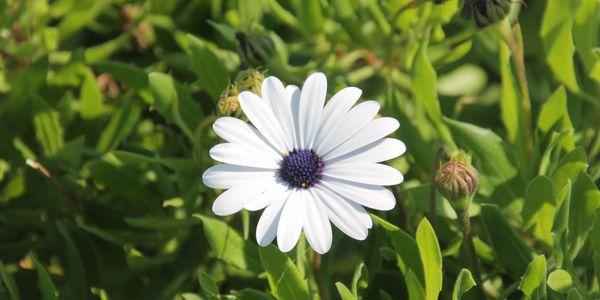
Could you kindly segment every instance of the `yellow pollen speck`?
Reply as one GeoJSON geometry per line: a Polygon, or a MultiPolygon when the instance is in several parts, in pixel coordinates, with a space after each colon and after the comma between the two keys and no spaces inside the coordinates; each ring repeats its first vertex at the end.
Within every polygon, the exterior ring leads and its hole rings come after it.
{"type": "Polygon", "coordinates": [[[300,185],[304,188],[306,188],[307,184],[306,182],[301,182],[301,184],[300,185]]]}
{"type": "Polygon", "coordinates": [[[284,154],[283,152],[283,156],[284,158],[289,156],[289,152],[285,152],[284,154]]]}

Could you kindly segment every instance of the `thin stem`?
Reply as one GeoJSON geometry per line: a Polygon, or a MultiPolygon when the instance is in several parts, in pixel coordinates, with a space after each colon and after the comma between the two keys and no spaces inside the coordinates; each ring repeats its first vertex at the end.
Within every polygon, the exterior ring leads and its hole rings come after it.
{"type": "Polygon", "coordinates": [[[437,151],[434,160],[430,177],[429,201],[429,210],[430,214],[429,219],[433,228],[435,229],[437,221],[436,218],[436,184],[435,179],[439,168],[441,163],[441,157],[445,154],[445,150],[441,146],[437,151]]]}
{"type": "Polygon", "coordinates": [[[470,219],[468,210],[469,204],[467,207],[459,211],[460,215],[461,228],[463,232],[464,239],[464,243],[469,261],[470,269],[473,272],[476,282],[481,285],[481,273],[479,264],[473,241],[470,219]]]}
{"type": "Polygon", "coordinates": [[[408,232],[409,227],[409,223],[407,217],[406,210],[399,194],[398,189],[398,185],[397,185],[390,188],[394,197],[396,200],[397,205],[398,209],[398,223],[400,227],[401,228],[406,232],[408,232]]]}
{"type": "Polygon", "coordinates": [[[526,72],[524,60],[524,51],[523,47],[521,29],[517,20],[512,27],[507,19],[505,19],[497,26],[499,35],[509,48],[511,52],[517,74],[522,97],[522,107],[523,113],[522,115],[526,139],[524,140],[526,153],[531,153],[533,146],[530,138],[531,134],[531,102],[526,75],[526,72]]]}
{"type": "Polygon", "coordinates": [[[325,300],[327,299],[321,274],[321,256],[318,252],[314,252],[313,261],[313,268],[312,268],[314,278],[317,285],[319,297],[321,300],[325,300]]]}
{"type": "Polygon", "coordinates": [[[26,164],[32,168],[37,171],[49,181],[52,186],[58,193],[61,199],[63,199],[71,211],[76,215],[80,216],[84,221],[88,221],[83,210],[78,206],[76,202],[61,186],[53,177],[51,172],[48,169],[38,162],[28,159],[27,158],[26,164]]]}

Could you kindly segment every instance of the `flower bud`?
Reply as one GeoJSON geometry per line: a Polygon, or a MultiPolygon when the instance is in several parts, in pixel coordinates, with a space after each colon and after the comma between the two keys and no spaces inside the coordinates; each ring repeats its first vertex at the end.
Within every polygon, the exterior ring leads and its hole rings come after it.
{"type": "Polygon", "coordinates": [[[220,116],[240,116],[241,110],[238,99],[239,90],[237,84],[229,84],[229,85],[221,94],[217,103],[217,114],[220,116]]]}
{"type": "Polygon", "coordinates": [[[217,114],[220,116],[227,116],[242,117],[242,111],[239,104],[238,97],[239,92],[244,91],[250,91],[260,96],[262,82],[265,77],[264,73],[256,69],[251,68],[238,73],[233,83],[229,84],[227,88],[222,92],[217,103],[217,114]]]}
{"type": "Polygon", "coordinates": [[[436,184],[439,192],[447,198],[453,205],[463,209],[467,207],[478,186],[479,179],[479,175],[477,170],[470,165],[470,157],[465,153],[461,151],[458,154],[454,155],[450,161],[445,164],[440,168],[436,177],[436,184]]]}
{"type": "Polygon", "coordinates": [[[249,66],[257,66],[264,65],[274,53],[275,47],[274,43],[269,35],[264,33],[256,33],[248,34],[241,32],[236,32],[236,38],[238,42],[238,51],[244,65],[249,66]]]}
{"type": "Polygon", "coordinates": [[[510,10],[511,2],[510,0],[465,0],[462,12],[463,19],[468,20],[472,20],[478,28],[483,28],[498,22],[507,16],[510,10]]]}

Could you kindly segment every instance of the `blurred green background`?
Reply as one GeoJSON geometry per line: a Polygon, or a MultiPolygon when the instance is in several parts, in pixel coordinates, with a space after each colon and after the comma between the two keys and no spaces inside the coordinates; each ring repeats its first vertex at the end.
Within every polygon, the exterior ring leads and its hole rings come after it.
{"type": "Polygon", "coordinates": [[[461,269],[468,266],[455,211],[447,200],[438,195],[434,243],[425,245],[414,233],[422,217],[429,216],[429,191],[437,148],[466,148],[481,174],[480,188],[471,211],[477,251],[486,281],[462,296],[469,299],[481,299],[481,287],[490,298],[587,299],[600,295],[600,222],[595,211],[600,205],[599,179],[600,123],[600,0],[530,0],[511,16],[513,28],[502,22],[480,29],[461,17],[461,10],[473,1],[379,0],[174,0],[170,1],[80,0],[0,0],[0,298],[15,299],[300,299],[316,297],[318,281],[324,285],[324,299],[421,299],[437,299],[430,282],[440,279],[441,299],[450,299],[472,280],[461,269]],[[218,219],[209,211],[217,192],[202,185],[201,172],[214,164],[207,152],[218,140],[210,126],[219,114],[239,115],[235,103],[237,91],[255,89],[263,76],[275,75],[288,84],[298,84],[315,70],[328,75],[329,95],[349,84],[363,89],[363,99],[375,99],[382,104],[381,114],[399,119],[402,127],[393,135],[406,143],[408,153],[390,163],[405,174],[406,181],[396,188],[399,203],[393,211],[375,213],[378,219],[366,242],[354,241],[335,230],[333,250],[322,257],[320,280],[312,277],[310,248],[303,243],[286,256],[273,248],[258,249],[253,234],[259,213],[245,213],[218,219]],[[520,57],[500,37],[506,27],[517,49],[523,49],[531,112],[513,58],[520,57]],[[439,256],[439,274],[425,264],[439,256]]]}

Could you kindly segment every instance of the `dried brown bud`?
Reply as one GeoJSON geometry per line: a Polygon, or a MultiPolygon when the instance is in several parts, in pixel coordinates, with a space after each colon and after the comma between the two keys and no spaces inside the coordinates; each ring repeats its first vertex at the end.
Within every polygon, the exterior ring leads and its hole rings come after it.
{"type": "Polygon", "coordinates": [[[436,177],[436,184],[439,192],[452,202],[460,206],[468,205],[469,200],[475,193],[477,189],[479,181],[479,175],[477,170],[471,166],[470,159],[467,154],[463,152],[460,152],[448,162],[441,167],[436,177]]]}

